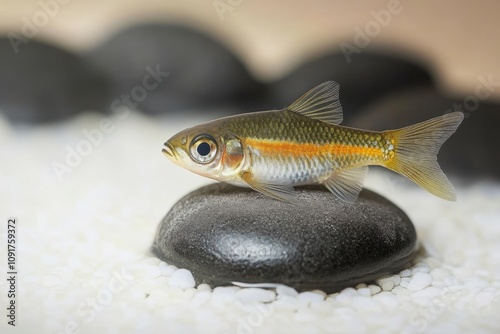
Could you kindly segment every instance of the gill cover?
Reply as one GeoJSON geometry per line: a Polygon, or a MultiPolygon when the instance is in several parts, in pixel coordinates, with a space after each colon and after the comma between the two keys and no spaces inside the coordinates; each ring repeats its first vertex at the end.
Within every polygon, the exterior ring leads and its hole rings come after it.
{"type": "Polygon", "coordinates": [[[226,134],[223,138],[224,144],[224,152],[222,152],[221,163],[221,174],[226,178],[230,178],[235,176],[238,174],[244,163],[245,157],[243,144],[242,144],[241,140],[234,135],[230,134],[226,134]]]}

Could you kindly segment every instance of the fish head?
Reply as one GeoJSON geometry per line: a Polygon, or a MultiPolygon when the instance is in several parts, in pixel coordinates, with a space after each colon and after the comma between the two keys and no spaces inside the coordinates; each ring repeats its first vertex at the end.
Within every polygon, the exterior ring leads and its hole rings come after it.
{"type": "Polygon", "coordinates": [[[244,153],[242,141],[234,135],[221,128],[212,125],[207,124],[189,128],[178,133],[164,143],[164,147],[162,151],[172,162],[197,174],[220,181],[228,181],[235,177],[239,172],[243,164],[244,158],[244,153]]]}

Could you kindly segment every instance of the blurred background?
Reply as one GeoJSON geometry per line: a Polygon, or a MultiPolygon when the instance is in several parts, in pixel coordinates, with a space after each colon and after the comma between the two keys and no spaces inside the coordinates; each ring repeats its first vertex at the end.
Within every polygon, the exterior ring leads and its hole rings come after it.
{"type": "MultiPolygon", "coordinates": [[[[257,0],[157,1],[108,0],[104,2],[93,0],[85,1],[61,0],[56,14],[45,24],[41,24],[36,38],[43,39],[73,52],[86,52],[104,42],[114,33],[130,26],[147,22],[175,23],[193,27],[220,40],[246,64],[258,79],[272,80],[286,74],[303,61],[336,48],[342,42],[352,43],[356,26],[362,28],[374,18],[370,12],[388,9],[389,0],[375,0],[367,4],[362,1],[296,1],[292,3],[282,0],[270,2],[257,0]]],[[[401,50],[429,62],[438,77],[439,84],[449,90],[465,93],[473,91],[478,75],[490,73],[498,77],[500,73],[497,63],[500,46],[497,35],[498,27],[497,13],[500,5],[494,0],[484,0],[474,3],[467,1],[420,1],[400,0],[401,10],[369,45],[401,50]]],[[[20,32],[24,24],[24,16],[31,22],[38,11],[43,10],[41,3],[50,3],[54,1],[0,1],[0,33],[20,32]]]]}

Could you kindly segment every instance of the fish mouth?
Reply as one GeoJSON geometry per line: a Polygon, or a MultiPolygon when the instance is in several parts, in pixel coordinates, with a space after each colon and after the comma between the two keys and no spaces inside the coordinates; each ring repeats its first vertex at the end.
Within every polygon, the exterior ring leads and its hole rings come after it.
{"type": "Polygon", "coordinates": [[[162,150],[163,154],[169,158],[177,159],[176,158],[176,152],[174,148],[169,142],[165,142],[164,145],[165,146],[162,150]]]}

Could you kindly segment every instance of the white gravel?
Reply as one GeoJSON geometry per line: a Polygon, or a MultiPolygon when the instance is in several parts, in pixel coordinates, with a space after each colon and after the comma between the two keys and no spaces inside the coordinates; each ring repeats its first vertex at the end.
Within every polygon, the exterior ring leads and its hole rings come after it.
{"type": "Polygon", "coordinates": [[[425,288],[431,284],[433,280],[432,276],[429,274],[424,273],[420,272],[416,272],[409,282],[406,284],[407,289],[411,291],[419,291],[425,288]]]}
{"type": "Polygon", "coordinates": [[[170,286],[175,287],[177,287],[183,289],[194,288],[195,286],[195,281],[192,274],[189,270],[185,269],[179,269],[174,272],[170,278],[169,282],[170,286]]]}
{"type": "MultiPolygon", "coordinates": [[[[0,333],[172,333],[324,333],[329,332],[416,333],[420,332],[447,333],[469,332],[492,333],[500,332],[500,197],[500,184],[493,182],[458,187],[458,203],[448,203],[424,192],[398,176],[373,170],[369,174],[366,186],[382,193],[401,207],[415,223],[423,249],[411,267],[394,275],[328,295],[320,291],[298,292],[286,285],[265,289],[261,287],[210,287],[205,284],[195,287],[190,271],[169,265],[152,256],[149,249],[157,225],[165,213],[181,196],[210,181],[174,166],[161,153],[162,143],[177,130],[199,122],[199,117],[191,122],[168,118],[154,119],[132,113],[125,119],[112,118],[115,128],[59,182],[51,166],[52,161],[64,162],[67,145],[74,148],[84,138],[81,131],[94,129],[103,116],[88,115],[55,125],[13,127],[0,118],[0,183],[2,187],[0,207],[3,217],[14,216],[19,219],[19,270],[18,323],[14,331],[6,325],[5,316],[0,323],[0,333]]],[[[0,229],[0,270],[5,273],[5,229],[0,229]]],[[[6,305],[6,293],[0,293],[0,305],[6,305]]],[[[1,279],[0,291],[6,291],[6,279],[1,279]]]]}

